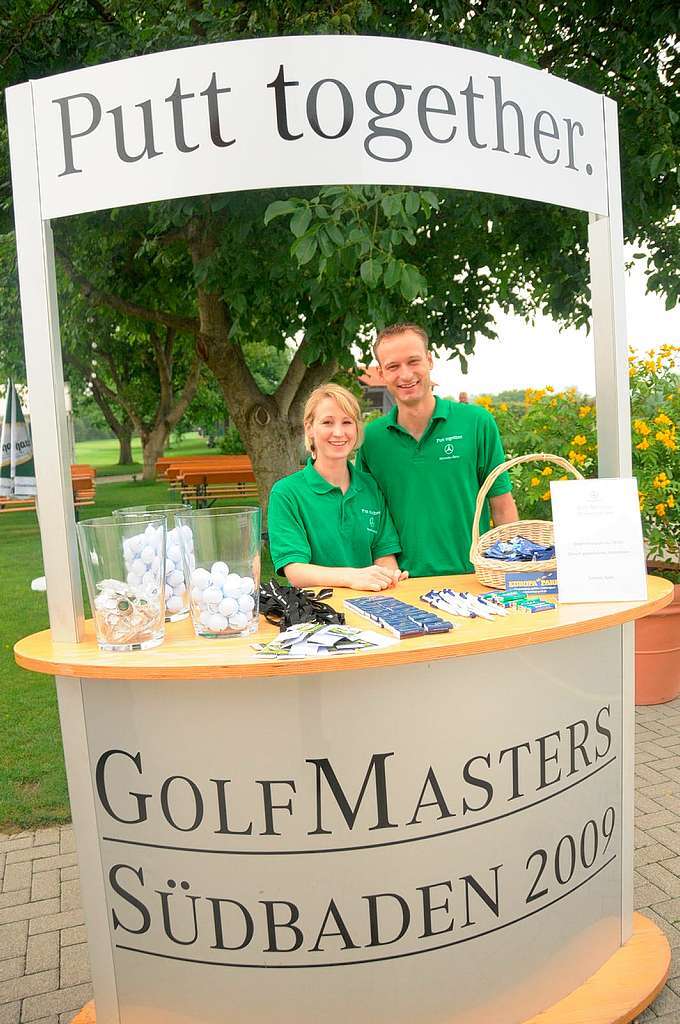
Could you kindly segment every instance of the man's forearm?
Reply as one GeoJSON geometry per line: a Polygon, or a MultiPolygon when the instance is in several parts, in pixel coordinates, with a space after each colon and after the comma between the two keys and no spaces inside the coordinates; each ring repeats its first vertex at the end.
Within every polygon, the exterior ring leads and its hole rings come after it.
{"type": "Polygon", "coordinates": [[[506,523],[516,522],[519,518],[517,508],[513,497],[511,493],[490,497],[489,501],[492,519],[495,527],[506,523]]]}

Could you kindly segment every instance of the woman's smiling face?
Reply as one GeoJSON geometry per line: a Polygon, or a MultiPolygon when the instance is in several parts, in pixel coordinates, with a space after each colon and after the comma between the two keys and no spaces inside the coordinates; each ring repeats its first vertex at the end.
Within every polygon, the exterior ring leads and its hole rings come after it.
{"type": "Polygon", "coordinates": [[[316,457],[325,460],[347,459],[357,445],[358,429],[355,420],[339,406],[333,398],[325,397],[317,406],[312,423],[308,430],[308,438],[316,457]]]}

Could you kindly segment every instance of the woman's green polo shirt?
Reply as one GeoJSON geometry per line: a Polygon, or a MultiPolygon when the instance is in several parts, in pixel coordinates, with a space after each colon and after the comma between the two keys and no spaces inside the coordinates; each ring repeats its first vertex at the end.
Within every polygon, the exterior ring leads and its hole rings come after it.
{"type": "Polygon", "coordinates": [[[349,465],[350,485],[346,492],[325,480],[316,470],[310,457],[304,469],[277,481],[271,491],[268,509],[268,526],[271,556],[276,571],[280,573],[290,563],[314,564],[319,566],[362,568],[373,564],[376,558],[398,553],[400,549],[399,539],[381,492],[373,478],[349,465]]]}

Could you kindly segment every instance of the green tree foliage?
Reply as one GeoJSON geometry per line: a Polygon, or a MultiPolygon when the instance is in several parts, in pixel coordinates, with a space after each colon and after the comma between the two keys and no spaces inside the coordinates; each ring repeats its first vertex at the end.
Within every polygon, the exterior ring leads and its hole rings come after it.
{"type": "MultiPolygon", "coordinates": [[[[589,318],[586,217],[578,212],[485,194],[360,186],[204,197],[60,220],[53,226],[65,273],[84,299],[124,320],[129,334],[136,319],[148,347],[151,329],[174,332],[212,371],[234,422],[254,462],[265,499],[273,479],[296,466],[302,406],[311,388],[353,362],[353,345],[366,352],[372,329],[394,319],[419,319],[428,326],[437,345],[464,360],[479,333],[493,337],[493,303],[527,316],[540,309],[563,323],[582,324],[589,318]],[[261,380],[248,348],[254,341],[284,354],[293,336],[302,342],[273,391],[261,380]]],[[[153,3],[20,0],[0,14],[4,53],[0,53],[1,81],[6,84],[108,60],[207,42],[262,36],[320,33],[388,35],[430,40],[492,53],[545,70],[618,99],[621,136],[626,238],[645,244],[650,263],[649,285],[677,301],[679,285],[670,259],[679,248],[672,219],[677,193],[679,53],[672,41],[677,28],[675,6],[658,0],[645,5],[599,0],[563,0],[554,4],[501,0],[482,3],[436,0],[428,5],[350,0],[331,5],[296,2],[189,0],[153,3]]],[[[8,232],[10,204],[4,125],[0,124],[0,196],[8,232]]]]}

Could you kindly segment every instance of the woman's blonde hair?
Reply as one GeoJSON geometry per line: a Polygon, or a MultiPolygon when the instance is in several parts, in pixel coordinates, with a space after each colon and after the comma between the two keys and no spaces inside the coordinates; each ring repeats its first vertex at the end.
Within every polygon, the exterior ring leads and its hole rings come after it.
{"type": "Polygon", "coordinates": [[[335,401],[344,413],[352,418],[357,428],[357,438],[354,451],[360,446],[363,440],[363,425],[361,411],[356,397],[347,389],[337,384],[329,383],[316,388],[311,394],[305,405],[303,421],[305,434],[305,447],[308,452],[314,453],[313,443],[309,435],[309,430],[313,423],[317,408],[322,401],[327,398],[335,401]]]}

